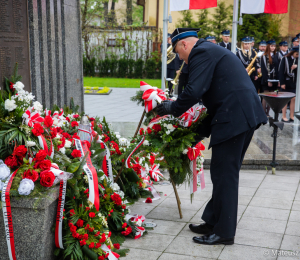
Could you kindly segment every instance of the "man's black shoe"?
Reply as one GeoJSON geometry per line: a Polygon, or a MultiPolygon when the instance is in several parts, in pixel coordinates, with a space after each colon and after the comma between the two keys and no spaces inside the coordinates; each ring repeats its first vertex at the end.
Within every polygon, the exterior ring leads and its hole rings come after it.
{"type": "Polygon", "coordinates": [[[211,234],[213,230],[213,226],[206,223],[203,223],[199,225],[191,224],[189,226],[190,230],[195,233],[206,235],[207,234],[211,234]]]}
{"type": "Polygon", "coordinates": [[[234,237],[232,238],[223,238],[214,234],[209,234],[211,235],[207,235],[200,237],[193,237],[193,241],[200,244],[209,245],[216,245],[220,244],[229,245],[233,245],[234,243],[234,237]]]}

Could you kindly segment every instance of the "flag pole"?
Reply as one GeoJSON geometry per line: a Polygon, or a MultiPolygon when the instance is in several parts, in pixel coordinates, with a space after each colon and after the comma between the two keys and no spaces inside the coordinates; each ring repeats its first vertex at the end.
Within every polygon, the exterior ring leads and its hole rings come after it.
{"type": "Polygon", "coordinates": [[[232,41],[231,50],[234,54],[236,53],[237,37],[237,26],[239,22],[238,21],[238,8],[239,0],[234,0],[233,15],[232,33],[232,41]]]}
{"type": "Polygon", "coordinates": [[[165,88],[165,80],[163,80],[167,78],[167,43],[168,25],[169,20],[168,17],[168,1],[170,0],[164,0],[163,20],[163,31],[162,50],[162,65],[161,84],[161,88],[164,92],[165,88]]]}
{"type": "MultiPolygon", "coordinates": [[[[300,110],[300,63],[298,58],[297,76],[296,89],[296,93],[295,108],[295,112],[299,112],[300,110]]],[[[295,123],[299,124],[299,120],[295,117],[295,123]]],[[[299,36],[299,42],[300,40],[300,34],[299,36]]]]}

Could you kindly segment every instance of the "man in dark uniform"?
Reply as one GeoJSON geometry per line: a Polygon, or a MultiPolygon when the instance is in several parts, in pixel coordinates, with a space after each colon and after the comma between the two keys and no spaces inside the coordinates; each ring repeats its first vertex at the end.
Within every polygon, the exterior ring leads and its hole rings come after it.
{"type": "Polygon", "coordinates": [[[176,101],[166,101],[157,106],[157,111],[160,116],[170,114],[178,117],[202,99],[204,105],[207,109],[208,114],[198,132],[200,137],[211,137],[209,148],[212,148],[212,154],[210,171],[213,185],[212,198],[208,203],[202,216],[205,223],[200,225],[189,224],[190,229],[196,233],[203,234],[204,236],[192,238],[197,243],[210,245],[221,244],[233,245],[237,222],[238,193],[239,171],[246,151],[252,138],[254,131],[263,123],[267,123],[267,118],[263,110],[258,96],[249,76],[237,56],[223,48],[202,39],[198,39],[197,33],[188,28],[178,28],[171,34],[174,51],[188,64],[189,74],[188,84],[176,101]]]}
{"type": "Polygon", "coordinates": [[[289,51],[289,52],[293,50],[291,49],[293,48],[299,46],[299,36],[298,38],[299,33],[297,36],[292,39],[292,44],[292,48],[290,48],[289,51]]]}
{"type": "Polygon", "coordinates": [[[216,39],[216,37],[214,36],[209,35],[204,39],[215,44],[217,44],[216,39]]]}
{"type": "Polygon", "coordinates": [[[222,37],[223,41],[218,44],[218,45],[223,47],[231,51],[231,43],[229,41],[230,36],[230,32],[229,30],[225,30],[221,32],[222,37]]]}
{"type": "Polygon", "coordinates": [[[254,37],[250,37],[252,42],[251,44],[251,48],[257,52],[258,51],[257,48],[254,47],[255,43],[255,41],[254,37]]]}
{"type": "MultiPolygon", "coordinates": [[[[167,78],[172,79],[176,78],[175,77],[175,58],[171,63],[167,64],[167,78]]],[[[169,94],[172,96],[173,88],[173,83],[172,85],[171,81],[168,81],[169,94]]],[[[171,37],[170,39],[171,34],[168,34],[168,41],[167,48],[171,46],[171,37]]]]}
{"type": "MultiPolygon", "coordinates": [[[[256,64],[257,70],[258,78],[255,82],[255,86],[258,93],[260,93],[264,92],[261,82],[260,77],[261,79],[262,74],[261,73],[261,67],[260,63],[261,63],[260,61],[261,57],[258,57],[257,60],[256,64]]],[[[265,40],[263,40],[257,44],[259,44],[259,50],[257,51],[262,52],[264,53],[266,50],[266,48],[267,44],[265,40]]]]}
{"type": "Polygon", "coordinates": [[[276,55],[279,61],[286,55],[288,54],[288,45],[287,41],[282,41],[279,43],[280,51],[277,52],[276,55]]]}

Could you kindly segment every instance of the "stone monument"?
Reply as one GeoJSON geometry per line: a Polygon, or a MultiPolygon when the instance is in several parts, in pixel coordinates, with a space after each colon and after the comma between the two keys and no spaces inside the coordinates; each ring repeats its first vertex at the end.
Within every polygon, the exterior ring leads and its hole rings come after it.
{"type": "Polygon", "coordinates": [[[5,76],[7,77],[12,74],[15,63],[18,61],[19,73],[23,78],[22,80],[26,87],[26,90],[31,91],[42,104],[49,109],[54,103],[61,107],[65,104],[69,104],[70,97],[74,97],[74,103],[79,105],[83,110],[83,83],[82,60],[81,30],[80,15],[80,0],[0,0],[0,72],[1,86],[5,76]]]}

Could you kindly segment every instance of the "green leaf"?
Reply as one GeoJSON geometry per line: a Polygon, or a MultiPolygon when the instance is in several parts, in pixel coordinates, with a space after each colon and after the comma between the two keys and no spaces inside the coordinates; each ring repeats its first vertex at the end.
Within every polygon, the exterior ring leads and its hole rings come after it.
{"type": "Polygon", "coordinates": [[[79,167],[81,162],[75,162],[77,163],[73,163],[68,166],[67,171],[68,172],[73,173],[77,171],[79,167]]]}

